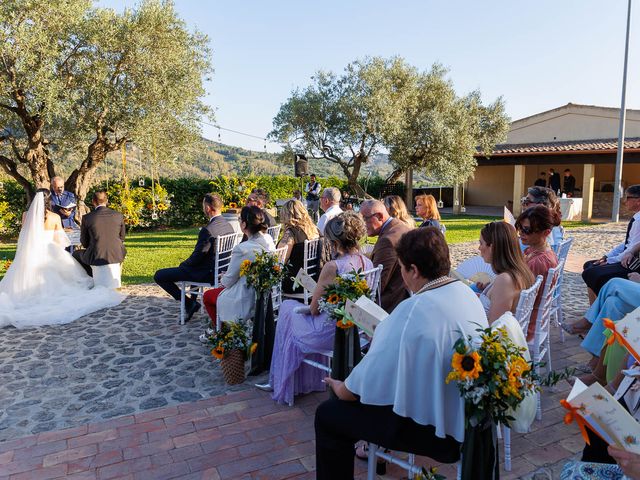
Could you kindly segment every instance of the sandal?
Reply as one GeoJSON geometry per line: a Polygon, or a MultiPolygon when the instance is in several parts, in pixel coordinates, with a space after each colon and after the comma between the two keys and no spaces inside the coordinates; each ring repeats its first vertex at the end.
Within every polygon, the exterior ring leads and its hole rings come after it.
{"type": "Polygon", "coordinates": [[[575,327],[575,324],[562,323],[560,326],[567,333],[571,335],[577,335],[582,336],[586,335],[589,331],[590,330],[590,326],[587,328],[581,328],[575,327]]]}

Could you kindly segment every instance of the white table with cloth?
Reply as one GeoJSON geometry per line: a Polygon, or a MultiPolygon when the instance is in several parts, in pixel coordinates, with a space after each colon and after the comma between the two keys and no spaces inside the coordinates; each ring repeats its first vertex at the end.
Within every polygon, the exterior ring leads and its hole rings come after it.
{"type": "Polygon", "coordinates": [[[577,220],[577,221],[581,220],[582,208],[582,198],[559,198],[562,217],[562,220],[566,220],[570,221],[577,220]]]}

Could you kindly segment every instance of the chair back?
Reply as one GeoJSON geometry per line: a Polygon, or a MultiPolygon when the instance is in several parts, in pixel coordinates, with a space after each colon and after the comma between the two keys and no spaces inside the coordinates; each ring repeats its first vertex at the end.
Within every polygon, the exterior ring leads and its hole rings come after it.
{"type": "Polygon", "coordinates": [[[275,244],[277,244],[282,226],[282,224],[278,224],[276,225],[268,228],[267,230],[267,234],[269,234],[272,238],[275,244]]]}
{"type": "Polygon", "coordinates": [[[539,290],[543,280],[543,275],[538,275],[535,282],[530,288],[521,291],[518,304],[516,310],[515,317],[526,336],[526,334],[535,302],[539,290]]]}
{"type": "MultiPolygon", "coordinates": [[[[320,238],[316,238],[316,239],[304,241],[303,270],[311,277],[315,276],[319,270],[319,257],[320,253],[319,248],[320,242],[320,238]]],[[[309,304],[312,293],[303,288],[304,303],[309,304]]]]}
{"type": "Polygon", "coordinates": [[[380,264],[376,267],[366,271],[362,272],[362,276],[363,275],[371,292],[370,295],[370,299],[375,302],[379,304],[381,300],[380,281],[383,265],[380,264]]]}
{"type": "Polygon", "coordinates": [[[360,252],[364,255],[370,257],[372,253],[375,246],[375,244],[371,244],[365,243],[366,244],[362,244],[360,248],[360,252]]]}
{"type": "MultiPolygon", "coordinates": [[[[281,283],[272,287],[272,301],[274,316],[276,316],[282,302],[282,285],[281,283]]],[[[277,256],[278,262],[283,268],[286,262],[286,256],[288,248],[289,247],[285,246],[275,250],[273,253],[277,256]]]]}
{"type": "Polygon", "coordinates": [[[556,252],[556,254],[559,260],[566,260],[570,249],[574,240],[574,237],[571,237],[561,241],[558,245],[556,252]]]}
{"type": "Polygon", "coordinates": [[[213,246],[215,254],[214,255],[214,287],[219,287],[220,278],[226,271],[231,260],[231,252],[235,246],[239,244],[242,239],[243,235],[242,233],[234,233],[231,234],[215,237],[214,238],[213,246]]]}
{"type": "Polygon", "coordinates": [[[546,352],[548,347],[544,345],[550,333],[550,324],[553,307],[554,299],[556,292],[559,287],[559,280],[565,264],[565,260],[561,259],[556,267],[548,270],[540,303],[539,302],[533,344],[531,349],[534,357],[534,361],[539,362],[546,352]]]}

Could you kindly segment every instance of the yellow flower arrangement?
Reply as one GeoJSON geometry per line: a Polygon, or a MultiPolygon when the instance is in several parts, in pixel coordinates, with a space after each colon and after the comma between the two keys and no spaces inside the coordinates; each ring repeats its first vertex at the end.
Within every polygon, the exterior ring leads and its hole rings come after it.
{"type": "Polygon", "coordinates": [[[344,308],[347,299],[354,301],[364,295],[370,295],[370,290],[365,278],[359,272],[354,270],[349,273],[345,273],[340,275],[335,278],[334,282],[326,287],[324,295],[319,299],[319,309],[328,314],[330,319],[336,322],[336,326],[345,330],[355,326],[351,318],[344,308]]]}
{"type": "Polygon", "coordinates": [[[220,360],[224,358],[234,350],[239,350],[243,352],[246,359],[254,352],[258,345],[257,343],[252,343],[249,333],[250,329],[247,322],[243,320],[229,322],[223,322],[221,328],[213,333],[208,339],[210,343],[213,347],[211,351],[211,355],[220,360]]]}
{"type": "Polygon", "coordinates": [[[242,262],[239,273],[240,276],[246,276],[248,270],[251,265],[251,261],[247,259],[242,262]]]}
{"type": "Polygon", "coordinates": [[[473,351],[473,352],[462,354],[454,353],[451,364],[453,370],[447,378],[447,382],[454,380],[465,380],[469,379],[473,380],[478,378],[482,369],[478,352],[473,351]]]}
{"type": "Polygon", "coordinates": [[[224,356],[224,349],[221,344],[218,344],[216,347],[211,350],[211,355],[218,359],[222,359],[224,356]]]}
{"type": "Polygon", "coordinates": [[[279,284],[286,275],[286,268],[279,264],[276,254],[264,251],[257,254],[254,261],[245,260],[241,265],[240,272],[240,276],[246,277],[248,285],[252,287],[258,292],[264,292],[268,291],[275,286],[279,284]]]}

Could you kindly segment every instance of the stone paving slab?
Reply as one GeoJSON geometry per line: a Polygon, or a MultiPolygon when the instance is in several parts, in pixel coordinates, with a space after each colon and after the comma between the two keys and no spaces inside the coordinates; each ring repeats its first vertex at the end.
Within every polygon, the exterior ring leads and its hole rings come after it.
{"type": "MultiPolygon", "coordinates": [[[[250,382],[233,387],[226,386],[206,347],[197,342],[204,316],[184,326],[177,325],[178,305],[153,285],[141,285],[124,289],[130,296],[120,306],[84,317],[69,325],[28,330],[0,329],[0,479],[42,478],[314,478],[313,417],[317,404],[327,396],[326,392],[300,397],[293,408],[275,405],[266,394],[250,388],[250,382]]],[[[543,397],[544,420],[535,423],[527,435],[512,434],[513,469],[502,478],[529,478],[536,472],[556,479],[563,464],[583,448],[576,427],[562,425],[563,411],[557,402],[570,391],[567,383],[548,390],[543,397]]],[[[577,239],[573,251],[586,258],[596,258],[624,236],[624,223],[575,229],[566,232],[577,239]]],[[[585,290],[576,267],[566,273],[563,294],[564,311],[569,322],[581,317],[587,306],[585,290]]],[[[587,357],[574,336],[561,343],[556,327],[552,333],[553,368],[585,364],[587,357]]],[[[477,253],[477,242],[451,246],[454,264],[477,253]]],[[[391,465],[385,478],[403,478],[401,470],[391,465]]],[[[447,478],[456,478],[451,466],[440,467],[447,478]]],[[[365,462],[357,462],[358,478],[364,478],[365,462]]]]}

